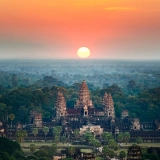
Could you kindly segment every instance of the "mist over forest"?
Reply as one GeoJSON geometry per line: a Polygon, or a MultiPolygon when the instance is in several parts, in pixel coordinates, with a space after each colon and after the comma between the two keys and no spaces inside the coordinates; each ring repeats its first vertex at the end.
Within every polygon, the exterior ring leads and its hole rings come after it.
{"type": "Polygon", "coordinates": [[[0,60],[0,117],[5,121],[10,113],[15,113],[15,123],[18,122],[25,124],[29,122],[29,115],[31,110],[37,110],[41,112],[45,121],[50,121],[55,113],[54,112],[55,99],[59,90],[63,92],[66,99],[67,107],[73,108],[77,98],[80,85],[83,80],[85,79],[90,90],[92,100],[95,107],[101,107],[101,99],[105,92],[111,93],[114,101],[116,117],[120,118],[122,110],[128,110],[130,117],[134,118],[135,117],[140,118],[141,121],[153,121],[160,118],[160,66],[159,61],[141,61],[109,60],[36,60],[0,60]]]}

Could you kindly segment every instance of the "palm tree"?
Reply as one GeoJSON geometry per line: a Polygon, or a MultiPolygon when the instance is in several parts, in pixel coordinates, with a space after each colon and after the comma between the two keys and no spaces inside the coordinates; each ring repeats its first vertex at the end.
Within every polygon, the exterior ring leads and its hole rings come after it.
{"type": "Polygon", "coordinates": [[[129,141],[130,137],[130,133],[129,132],[125,132],[124,135],[124,140],[127,146],[127,142],[129,141]]]}
{"type": "Polygon", "coordinates": [[[79,136],[80,136],[79,129],[75,129],[73,133],[76,138],[76,141],[79,136]]]}
{"type": "Polygon", "coordinates": [[[59,136],[55,136],[54,139],[54,143],[58,144],[60,141],[60,137],[59,136]]]}
{"type": "Polygon", "coordinates": [[[20,142],[21,145],[22,140],[26,137],[28,136],[26,130],[20,130],[18,129],[16,133],[17,140],[20,142]]]}
{"type": "Polygon", "coordinates": [[[11,121],[11,129],[12,127],[12,122],[15,118],[15,115],[14,114],[10,114],[9,117],[11,121]]]}
{"type": "Polygon", "coordinates": [[[117,137],[117,141],[121,143],[123,141],[124,137],[123,133],[121,132],[120,132],[117,137]]]}
{"type": "Polygon", "coordinates": [[[76,151],[74,147],[72,147],[72,146],[68,148],[68,152],[71,157],[75,154],[75,150],[76,151]]]}
{"type": "Polygon", "coordinates": [[[49,130],[49,128],[45,126],[43,129],[43,130],[45,137],[45,143],[46,141],[46,135],[48,134],[49,130]]]}
{"type": "Polygon", "coordinates": [[[38,128],[33,128],[32,132],[35,138],[36,138],[36,136],[38,133],[38,128]]]}
{"type": "Polygon", "coordinates": [[[61,137],[61,142],[64,144],[66,141],[66,137],[64,136],[61,137]]]}
{"type": "Polygon", "coordinates": [[[139,144],[143,142],[143,141],[142,137],[138,136],[136,139],[136,143],[139,144]]]}
{"type": "Polygon", "coordinates": [[[30,144],[30,151],[33,153],[36,149],[36,148],[35,144],[30,144]]]}

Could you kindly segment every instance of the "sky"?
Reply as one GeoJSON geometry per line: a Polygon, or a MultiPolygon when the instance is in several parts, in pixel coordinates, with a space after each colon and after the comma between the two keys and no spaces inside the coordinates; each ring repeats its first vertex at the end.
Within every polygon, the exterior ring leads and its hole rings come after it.
{"type": "Polygon", "coordinates": [[[24,58],[31,59],[74,59],[78,58],[77,51],[80,47],[88,47],[91,52],[90,59],[160,59],[160,0],[0,0],[0,59],[20,59],[24,58]]]}

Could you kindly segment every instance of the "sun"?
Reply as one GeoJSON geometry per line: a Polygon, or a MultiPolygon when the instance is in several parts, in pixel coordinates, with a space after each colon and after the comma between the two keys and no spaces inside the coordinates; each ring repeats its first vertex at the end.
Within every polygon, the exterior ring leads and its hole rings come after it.
{"type": "Polygon", "coordinates": [[[85,47],[82,47],[78,49],[77,54],[80,58],[86,58],[90,56],[90,50],[89,49],[85,47]]]}

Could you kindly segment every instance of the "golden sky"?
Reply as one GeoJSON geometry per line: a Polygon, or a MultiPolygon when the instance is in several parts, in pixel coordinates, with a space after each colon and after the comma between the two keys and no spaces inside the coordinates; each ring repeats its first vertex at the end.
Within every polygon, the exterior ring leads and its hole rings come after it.
{"type": "Polygon", "coordinates": [[[80,46],[87,46],[91,51],[91,58],[107,59],[132,58],[144,58],[153,59],[160,58],[160,0],[0,0],[0,58],[38,58],[63,58],[69,58],[67,59],[77,58],[76,52],[80,46]]]}

